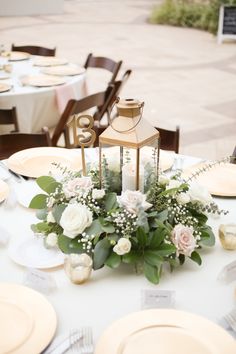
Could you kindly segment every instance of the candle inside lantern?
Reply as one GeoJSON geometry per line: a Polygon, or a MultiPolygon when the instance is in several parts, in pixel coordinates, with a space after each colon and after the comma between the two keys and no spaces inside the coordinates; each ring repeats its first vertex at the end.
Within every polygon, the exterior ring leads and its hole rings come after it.
{"type": "MultiPolygon", "coordinates": [[[[130,162],[131,163],[126,163],[122,168],[122,191],[130,190],[132,191],[136,190],[136,166],[134,163],[130,162]]],[[[140,166],[139,173],[139,189],[143,194],[144,190],[144,167],[142,166],[140,166]]]]}

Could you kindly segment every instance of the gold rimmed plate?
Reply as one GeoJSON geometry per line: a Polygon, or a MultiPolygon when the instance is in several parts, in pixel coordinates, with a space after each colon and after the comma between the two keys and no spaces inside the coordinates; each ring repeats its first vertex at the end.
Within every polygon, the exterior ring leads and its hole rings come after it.
{"type": "Polygon", "coordinates": [[[59,76],[71,76],[80,75],[84,73],[86,71],[85,68],[80,67],[76,66],[67,66],[63,65],[65,66],[58,66],[43,68],[41,71],[43,74],[59,76]]]}
{"type": "Polygon", "coordinates": [[[162,353],[175,354],[179,353],[184,354],[234,354],[236,349],[236,343],[232,337],[224,330],[214,323],[202,317],[186,312],[169,309],[154,309],[137,312],[129,315],[117,321],[108,327],[99,339],[95,350],[95,354],[141,354],[145,353],[152,354],[162,353]]]}
{"type": "Polygon", "coordinates": [[[30,54],[25,52],[15,51],[11,51],[7,52],[4,52],[0,55],[4,57],[5,57],[10,61],[19,61],[26,60],[30,58],[30,54]]]}
{"type": "Polygon", "coordinates": [[[68,64],[68,60],[64,58],[50,57],[51,56],[43,57],[42,56],[35,59],[33,64],[36,66],[45,67],[52,66],[56,66],[68,64]]]}
{"type": "Polygon", "coordinates": [[[65,84],[66,80],[64,78],[60,77],[46,75],[42,75],[38,74],[40,75],[31,75],[22,77],[21,80],[22,84],[26,86],[43,87],[48,87],[61,85],[65,84]]]}
{"type": "MultiPolygon", "coordinates": [[[[222,164],[217,164],[203,172],[200,173],[194,180],[201,185],[207,188],[210,193],[214,196],[225,197],[236,197],[236,164],[224,163],[220,163],[222,164]]],[[[205,163],[201,163],[190,167],[184,170],[182,174],[183,178],[188,178],[194,173],[208,165],[205,163]]]]}
{"type": "Polygon", "coordinates": [[[18,152],[14,154],[7,160],[7,164],[8,168],[14,172],[27,177],[36,178],[43,175],[48,175],[50,171],[53,174],[60,174],[60,171],[56,168],[54,164],[58,164],[63,167],[66,167],[71,170],[81,170],[82,165],[81,160],[81,155],[77,152],[70,149],[61,148],[53,147],[39,147],[37,148],[32,148],[23,150],[18,152]]]}
{"type": "Polygon", "coordinates": [[[3,93],[11,90],[12,86],[8,84],[2,83],[0,83],[0,93],[3,93]]]}
{"type": "Polygon", "coordinates": [[[52,306],[44,296],[30,288],[15,284],[7,283],[0,283],[0,331],[1,335],[0,348],[0,353],[22,354],[31,353],[38,353],[45,349],[55,334],[57,323],[56,313],[52,306]]]}

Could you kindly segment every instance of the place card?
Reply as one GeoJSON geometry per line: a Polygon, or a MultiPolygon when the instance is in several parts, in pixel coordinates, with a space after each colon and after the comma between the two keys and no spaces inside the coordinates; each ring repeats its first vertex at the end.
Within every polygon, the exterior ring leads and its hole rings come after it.
{"type": "Polygon", "coordinates": [[[236,261],[234,261],[230,263],[223,268],[217,278],[217,279],[226,283],[229,283],[235,280],[236,280],[236,261]]]}
{"type": "Polygon", "coordinates": [[[0,226],[0,246],[6,246],[11,236],[9,232],[4,228],[0,226]]]}
{"type": "Polygon", "coordinates": [[[175,291],[165,290],[154,290],[146,289],[141,291],[141,307],[142,309],[161,308],[171,308],[175,307],[175,291]]]}
{"type": "Polygon", "coordinates": [[[27,268],[27,270],[24,279],[23,284],[32,288],[37,291],[41,292],[45,294],[49,294],[57,288],[56,282],[52,275],[34,268],[27,268]]]}

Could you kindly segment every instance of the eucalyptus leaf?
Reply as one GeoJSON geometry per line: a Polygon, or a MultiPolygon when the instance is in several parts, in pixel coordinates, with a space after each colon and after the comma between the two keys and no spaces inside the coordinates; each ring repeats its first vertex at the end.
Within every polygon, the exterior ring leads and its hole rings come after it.
{"type": "Polygon", "coordinates": [[[155,266],[159,266],[163,263],[163,259],[158,253],[158,251],[146,250],[145,250],[144,254],[144,258],[145,262],[149,263],[150,264],[155,266]]]}
{"type": "Polygon", "coordinates": [[[90,236],[94,235],[95,236],[99,236],[103,233],[103,229],[101,224],[99,220],[100,219],[95,219],[89,227],[85,229],[86,234],[90,236]]]}
{"type": "Polygon", "coordinates": [[[146,262],[144,262],[144,272],[145,276],[150,282],[154,284],[158,284],[160,279],[159,273],[159,269],[155,266],[153,266],[146,262]]]}
{"type": "Polygon", "coordinates": [[[174,245],[168,244],[163,244],[159,246],[157,251],[160,257],[161,256],[168,256],[176,252],[176,247],[174,245]]]}
{"type": "Polygon", "coordinates": [[[54,177],[48,176],[42,176],[38,178],[37,178],[36,182],[42,190],[49,194],[55,192],[56,188],[57,188],[62,185],[53,178],[54,177]]]}
{"type": "Polygon", "coordinates": [[[133,264],[137,262],[139,258],[139,254],[136,251],[132,250],[130,252],[122,256],[122,262],[125,263],[129,264],[133,264]]]}
{"type": "Polygon", "coordinates": [[[197,231],[200,231],[201,233],[201,240],[199,242],[200,245],[205,246],[211,247],[215,245],[215,236],[210,226],[206,225],[204,226],[197,231]]]}
{"type": "Polygon", "coordinates": [[[149,247],[153,249],[159,248],[157,247],[162,243],[164,239],[166,234],[166,230],[164,230],[159,228],[155,230],[152,235],[150,239],[149,247]]]}
{"type": "Polygon", "coordinates": [[[113,252],[107,259],[105,263],[105,264],[111,268],[116,268],[120,265],[121,261],[121,256],[120,256],[113,252]]]}
{"type": "Polygon", "coordinates": [[[75,253],[83,253],[85,252],[82,247],[82,242],[78,243],[78,238],[72,239],[62,234],[61,233],[58,237],[58,245],[62,252],[66,254],[75,253]]]}
{"type": "Polygon", "coordinates": [[[67,206],[66,204],[58,204],[60,205],[55,205],[52,210],[52,213],[54,217],[56,222],[59,224],[60,224],[60,220],[63,212],[67,206]]]}
{"type": "Polygon", "coordinates": [[[45,209],[47,205],[47,197],[49,197],[45,194],[39,194],[34,197],[33,198],[30,203],[29,206],[29,208],[36,209],[45,209]]]}
{"type": "Polygon", "coordinates": [[[139,227],[136,232],[136,234],[139,246],[142,246],[140,247],[144,248],[147,242],[147,236],[143,228],[141,227],[139,227]]]}
{"type": "Polygon", "coordinates": [[[191,258],[190,256],[191,260],[192,260],[198,264],[199,265],[203,264],[202,263],[202,261],[200,256],[195,250],[193,253],[192,251],[191,258]]]}
{"type": "Polygon", "coordinates": [[[105,210],[108,211],[109,211],[117,207],[118,203],[117,202],[117,197],[116,193],[108,193],[105,198],[105,210]]]}
{"type": "Polygon", "coordinates": [[[94,249],[94,253],[93,266],[94,270],[101,268],[105,263],[110,253],[111,245],[110,246],[110,241],[106,238],[103,239],[97,242],[94,249]]]}
{"type": "Polygon", "coordinates": [[[40,220],[46,220],[48,212],[47,209],[38,209],[36,212],[36,217],[40,220]]]}

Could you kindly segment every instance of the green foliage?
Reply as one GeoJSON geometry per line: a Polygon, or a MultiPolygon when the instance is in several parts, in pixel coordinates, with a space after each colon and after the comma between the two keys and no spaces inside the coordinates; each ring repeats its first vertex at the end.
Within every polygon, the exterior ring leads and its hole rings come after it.
{"type": "Polygon", "coordinates": [[[236,5],[236,0],[164,0],[162,4],[154,8],[150,20],[152,23],[165,24],[176,26],[195,28],[205,30],[215,34],[217,33],[219,13],[220,6],[225,4],[230,5],[236,5]]]}
{"type": "Polygon", "coordinates": [[[45,209],[47,205],[47,195],[45,194],[39,194],[35,196],[31,201],[29,205],[29,208],[36,209],[45,209]]]}

